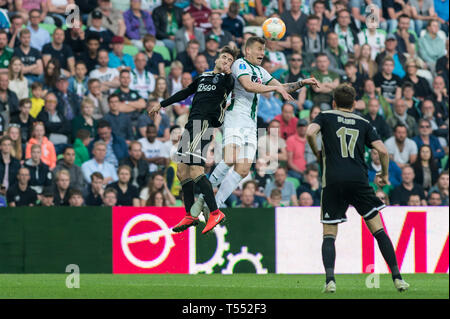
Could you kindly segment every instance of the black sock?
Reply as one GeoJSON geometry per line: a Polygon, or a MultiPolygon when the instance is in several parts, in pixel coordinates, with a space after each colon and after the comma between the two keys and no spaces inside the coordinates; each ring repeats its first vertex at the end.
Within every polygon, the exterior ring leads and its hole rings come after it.
{"type": "Polygon", "coordinates": [[[190,215],[190,210],[195,201],[194,186],[194,181],[190,178],[187,179],[181,182],[182,190],[183,194],[183,198],[187,215],[190,215]]]}
{"type": "Polygon", "coordinates": [[[212,186],[210,182],[203,173],[202,175],[198,176],[194,181],[197,186],[200,190],[203,195],[204,195],[204,199],[210,211],[211,212],[215,211],[218,209],[213,190],[212,186]]]}
{"type": "Polygon", "coordinates": [[[390,239],[385,232],[384,229],[380,229],[372,235],[376,238],[379,248],[383,256],[391,271],[393,280],[398,279],[402,279],[401,275],[398,268],[397,260],[394,249],[392,243],[390,239]]]}
{"type": "Polygon", "coordinates": [[[335,238],[331,236],[326,236],[323,238],[322,249],[322,258],[326,274],[326,281],[327,285],[330,281],[335,281],[334,274],[335,260],[336,256],[335,249],[335,238]]]}

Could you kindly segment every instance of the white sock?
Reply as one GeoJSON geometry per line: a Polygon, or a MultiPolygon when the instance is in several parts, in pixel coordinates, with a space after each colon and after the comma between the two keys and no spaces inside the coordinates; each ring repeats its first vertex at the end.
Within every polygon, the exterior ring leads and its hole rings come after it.
{"type": "Polygon", "coordinates": [[[242,179],[243,179],[237,172],[233,170],[226,177],[221,184],[221,185],[215,197],[217,204],[218,207],[220,208],[223,204],[237,187],[242,179]]]}
{"type": "Polygon", "coordinates": [[[229,166],[222,160],[215,168],[211,175],[210,174],[209,180],[212,184],[213,188],[218,186],[224,179],[231,167],[229,166]]]}

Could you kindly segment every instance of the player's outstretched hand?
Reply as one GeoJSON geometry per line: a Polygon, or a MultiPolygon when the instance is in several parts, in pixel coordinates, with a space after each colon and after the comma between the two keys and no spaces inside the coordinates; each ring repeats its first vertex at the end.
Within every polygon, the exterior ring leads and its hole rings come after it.
{"type": "Polygon", "coordinates": [[[157,105],[156,103],[148,113],[151,119],[154,121],[157,114],[158,114],[161,107],[162,106],[158,103],[157,105]]]}
{"type": "Polygon", "coordinates": [[[319,85],[319,81],[313,77],[309,78],[302,80],[302,84],[305,85],[311,85],[311,86],[319,88],[320,87],[319,85]]]}
{"type": "Polygon", "coordinates": [[[276,92],[280,93],[285,100],[289,101],[293,101],[295,99],[283,88],[285,87],[280,86],[276,86],[276,92]]]}
{"type": "Polygon", "coordinates": [[[381,188],[389,184],[389,180],[388,175],[382,175],[381,172],[379,173],[377,173],[375,177],[375,184],[381,188]]]}

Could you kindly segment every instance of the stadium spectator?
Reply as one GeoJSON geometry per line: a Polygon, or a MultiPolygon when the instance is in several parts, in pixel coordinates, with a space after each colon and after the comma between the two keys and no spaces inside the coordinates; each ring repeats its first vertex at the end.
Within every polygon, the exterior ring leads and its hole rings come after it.
{"type": "Polygon", "coordinates": [[[110,0],[98,0],[98,8],[91,12],[89,16],[87,21],[87,25],[90,26],[94,24],[95,18],[101,20],[101,26],[109,30],[112,34],[123,37],[125,34],[126,28],[122,13],[118,10],[112,7],[110,0]],[[101,16],[98,18],[98,13],[101,13],[101,16]]]}
{"type": "Polygon", "coordinates": [[[45,135],[46,130],[43,122],[39,121],[33,123],[33,127],[31,133],[31,137],[27,143],[26,148],[25,157],[26,159],[31,158],[31,146],[35,144],[41,145],[41,158],[42,162],[49,166],[52,171],[55,168],[57,159],[54,145],[45,135]]]}
{"type": "Polygon", "coordinates": [[[156,29],[150,12],[142,8],[142,0],[130,0],[130,9],[124,12],[123,16],[126,28],[125,35],[131,42],[136,47],[141,50],[143,48],[141,39],[147,34],[156,35],[156,29]]]}
{"type": "MultiPolygon", "coordinates": [[[[378,54],[384,50],[386,35],[385,31],[381,29],[377,29],[377,24],[369,24],[365,26],[368,28],[361,30],[358,34],[358,41],[362,49],[363,44],[369,46],[366,50],[370,53],[368,57],[369,60],[374,60],[378,54]]],[[[361,54],[361,51],[358,53],[361,54]]]]}
{"type": "Polygon", "coordinates": [[[109,112],[109,108],[107,98],[108,94],[103,92],[102,91],[102,85],[99,79],[95,78],[88,79],[88,93],[86,97],[90,99],[94,102],[94,108],[93,117],[96,121],[100,119],[109,112]]]}
{"type": "Polygon", "coordinates": [[[76,189],[71,189],[69,192],[69,197],[68,202],[70,207],[81,207],[85,206],[84,201],[84,199],[80,190],[76,189]]]}
{"type": "Polygon", "coordinates": [[[80,114],[80,106],[81,98],[76,94],[68,90],[69,85],[68,78],[63,75],[61,75],[56,82],[56,87],[53,91],[58,101],[57,109],[61,112],[68,121],[70,121],[76,116],[80,114]]]}
{"type": "Polygon", "coordinates": [[[145,205],[145,206],[156,207],[162,207],[167,206],[165,196],[164,198],[164,193],[161,191],[155,191],[151,193],[145,205]]]}
{"type": "Polygon", "coordinates": [[[85,182],[83,176],[80,166],[75,164],[76,154],[74,149],[71,145],[65,148],[63,153],[63,157],[57,161],[56,167],[53,172],[54,177],[59,171],[63,170],[67,170],[70,175],[70,187],[76,189],[80,190],[84,190],[85,186],[85,182]]]}
{"type": "Polygon", "coordinates": [[[109,207],[113,207],[116,206],[117,202],[117,191],[113,188],[110,187],[106,188],[103,194],[103,206],[109,207]]]}
{"type": "Polygon", "coordinates": [[[389,57],[394,61],[394,67],[392,73],[403,79],[406,73],[403,66],[405,65],[407,59],[405,55],[397,51],[397,38],[392,34],[387,34],[385,42],[385,50],[377,55],[375,61],[378,66],[378,70],[382,70],[385,59],[389,57]]]}
{"type": "Polygon", "coordinates": [[[31,98],[30,98],[32,105],[31,104],[30,115],[34,118],[36,118],[40,111],[41,111],[45,104],[44,95],[45,97],[45,92],[43,88],[43,84],[40,82],[36,81],[31,84],[31,98]]]}
{"type": "Polygon", "coordinates": [[[34,206],[38,200],[36,192],[31,188],[29,184],[30,178],[30,173],[27,167],[23,167],[19,169],[15,178],[17,181],[15,184],[8,188],[6,194],[7,202],[9,207],[34,206]]]}
{"type": "Polygon", "coordinates": [[[18,125],[18,129],[20,129],[20,140],[24,145],[28,140],[30,138],[32,126],[35,121],[33,117],[30,116],[30,112],[32,103],[30,99],[22,99],[19,103],[19,107],[20,113],[12,116],[10,121],[10,125],[18,125]]]}
{"type": "Polygon", "coordinates": [[[440,173],[437,183],[432,187],[430,188],[429,193],[435,192],[439,192],[441,196],[442,200],[442,205],[449,205],[449,174],[448,170],[447,170],[440,173]]]}
{"type": "Polygon", "coordinates": [[[253,192],[249,189],[243,189],[242,194],[240,198],[240,204],[235,207],[246,208],[255,208],[259,207],[257,202],[255,202],[255,200],[253,192]]]}
{"type": "Polygon", "coordinates": [[[111,124],[107,121],[102,119],[103,120],[99,120],[97,127],[97,135],[94,139],[89,145],[88,149],[91,150],[97,141],[102,141],[107,145],[105,161],[111,164],[115,167],[118,167],[118,162],[127,156],[127,144],[125,140],[119,136],[112,132],[112,128],[111,124]]]}
{"type": "Polygon", "coordinates": [[[446,54],[442,56],[437,60],[435,70],[438,75],[442,76],[446,84],[447,92],[449,89],[449,41],[447,38],[446,43],[446,54]]]}
{"type": "Polygon", "coordinates": [[[219,55],[218,51],[220,42],[219,38],[215,35],[211,35],[206,38],[206,41],[205,50],[201,53],[206,57],[208,65],[208,70],[213,70],[215,65],[215,62],[219,55]]]}
{"type": "Polygon", "coordinates": [[[89,77],[91,79],[99,79],[101,86],[101,92],[110,92],[114,89],[118,88],[120,84],[119,81],[119,72],[117,69],[108,67],[109,59],[109,54],[107,50],[102,49],[98,53],[98,61],[99,67],[90,72],[89,77]]]}
{"type": "Polygon", "coordinates": [[[128,54],[123,52],[124,46],[124,37],[114,36],[111,41],[112,51],[109,52],[109,58],[108,67],[115,68],[119,70],[124,69],[130,70],[135,67],[134,62],[132,56],[128,54]]]}
{"type": "Polygon", "coordinates": [[[317,69],[312,72],[311,76],[315,77],[320,83],[320,87],[313,86],[311,91],[313,103],[321,106],[321,110],[323,111],[331,109],[332,94],[333,90],[340,84],[339,75],[336,73],[328,70],[328,68],[330,63],[327,55],[323,53],[319,53],[316,58],[317,69]]]}
{"type": "Polygon", "coordinates": [[[12,139],[8,136],[3,136],[0,140],[0,149],[1,153],[0,162],[0,184],[5,187],[5,191],[14,184],[15,184],[18,173],[21,166],[20,161],[11,155],[12,149],[12,139]]]}
{"type": "Polygon", "coordinates": [[[286,180],[287,176],[286,168],[279,167],[276,171],[274,175],[274,180],[267,185],[266,186],[265,191],[266,197],[269,197],[273,189],[279,189],[282,194],[282,199],[281,203],[286,206],[292,205],[297,206],[298,204],[295,187],[292,183],[286,180]]]}
{"type": "Polygon", "coordinates": [[[407,138],[407,129],[405,125],[401,124],[397,124],[393,130],[393,136],[389,138],[385,141],[385,145],[390,155],[390,159],[394,161],[400,168],[407,166],[410,164],[414,163],[417,157],[417,151],[418,153],[417,145],[412,139],[407,138]]]}
{"type": "Polygon", "coordinates": [[[200,46],[199,50],[202,51],[201,52],[205,50],[205,41],[204,30],[201,28],[196,26],[196,23],[189,10],[182,13],[182,23],[183,27],[178,30],[175,36],[176,50],[180,53],[187,49],[187,45],[189,41],[195,39],[199,42],[200,46]]]}
{"type": "Polygon", "coordinates": [[[198,54],[195,58],[194,63],[194,70],[191,74],[193,79],[194,79],[198,76],[209,70],[209,67],[206,56],[202,54],[198,54]]]}
{"type": "Polygon", "coordinates": [[[81,114],[73,118],[71,122],[72,132],[72,137],[75,138],[79,130],[82,129],[89,131],[91,136],[95,135],[97,131],[97,120],[93,119],[94,106],[94,102],[89,98],[84,98],[81,104],[81,114]]]}
{"type": "Polygon", "coordinates": [[[75,75],[70,77],[68,80],[68,89],[71,93],[76,95],[80,99],[84,98],[88,91],[88,77],[86,76],[88,71],[86,65],[87,64],[83,61],[76,61],[75,64],[75,75]]]}
{"type": "Polygon", "coordinates": [[[445,156],[445,152],[436,136],[432,135],[431,121],[425,118],[419,119],[419,134],[412,139],[416,142],[418,148],[421,148],[422,145],[427,145],[431,147],[433,157],[437,160],[441,159],[445,156]]]}
{"type": "Polygon", "coordinates": [[[169,95],[171,96],[179,91],[183,88],[182,80],[183,68],[184,68],[183,64],[179,61],[173,61],[170,66],[170,73],[169,73],[167,81],[168,81],[168,85],[169,95]]]}
{"type": "Polygon", "coordinates": [[[408,106],[407,110],[407,114],[413,116],[416,121],[417,122],[420,118],[422,116],[421,107],[421,103],[422,103],[416,96],[415,98],[414,84],[410,82],[405,81],[402,86],[402,98],[408,106]]]}
{"type": "Polygon", "coordinates": [[[93,172],[90,177],[91,183],[89,184],[87,190],[88,188],[87,194],[85,197],[85,204],[88,206],[102,206],[103,202],[104,187],[103,179],[104,181],[103,175],[99,172],[93,172]]]}
{"type": "Polygon", "coordinates": [[[367,109],[368,110],[362,113],[366,113],[364,117],[368,120],[373,127],[375,127],[378,133],[383,141],[391,136],[391,130],[384,117],[380,113],[380,105],[378,99],[370,99],[368,103],[367,109]]]}
{"type": "MultiPolygon", "coordinates": [[[[290,0],[290,9],[283,12],[280,17],[284,22],[286,26],[286,36],[290,36],[293,34],[302,34],[304,31],[308,21],[307,19],[307,15],[302,13],[301,9],[302,1],[300,0],[290,0]]],[[[319,27],[320,30],[320,18],[318,18],[319,27]]]]}
{"type": "Polygon", "coordinates": [[[376,89],[375,84],[373,80],[369,78],[364,81],[364,92],[362,97],[361,100],[365,103],[366,107],[366,112],[368,111],[368,107],[370,99],[376,99],[379,103],[381,107],[379,110],[380,115],[383,116],[385,120],[391,117],[392,117],[392,112],[390,104],[389,104],[383,96],[376,89]]]}
{"type": "Polygon", "coordinates": [[[31,40],[31,33],[29,29],[22,29],[19,34],[20,41],[20,45],[14,49],[14,56],[19,57],[23,64],[22,72],[27,79],[29,84],[30,84],[37,80],[38,76],[43,73],[43,66],[42,57],[40,51],[30,46],[31,40]]]}
{"type": "Polygon", "coordinates": [[[418,134],[417,124],[414,118],[406,112],[408,107],[405,101],[401,99],[396,99],[394,103],[394,107],[393,116],[386,120],[388,124],[392,130],[399,124],[401,124],[407,127],[407,137],[411,138],[418,134]]]}
{"type": "Polygon", "coordinates": [[[268,93],[262,93],[259,98],[258,107],[258,117],[262,119],[264,123],[268,123],[275,118],[275,116],[281,114],[281,109],[283,102],[273,94],[273,91],[268,93]]]}
{"type": "Polygon", "coordinates": [[[273,119],[268,125],[266,134],[258,139],[258,157],[264,159],[267,165],[266,169],[266,173],[273,174],[281,162],[286,162],[288,159],[286,148],[286,141],[280,137],[279,133],[280,129],[280,123],[278,119],[273,119]]]}
{"type": "Polygon", "coordinates": [[[120,137],[125,140],[128,145],[134,137],[133,129],[130,114],[120,112],[120,104],[121,102],[118,94],[111,94],[108,98],[109,108],[109,112],[102,118],[111,124],[112,131],[115,135],[120,137]]]}
{"type": "Polygon", "coordinates": [[[149,165],[145,159],[143,158],[142,147],[140,143],[136,141],[132,141],[128,147],[128,152],[129,156],[123,159],[120,163],[121,166],[126,165],[131,168],[131,176],[130,181],[131,185],[135,186],[140,190],[145,187],[150,179],[149,165]]]}
{"type": "Polygon", "coordinates": [[[428,205],[431,206],[446,206],[442,204],[444,203],[443,202],[440,193],[435,191],[436,192],[430,192],[430,194],[428,196],[428,205]]]}
{"type": "Polygon", "coordinates": [[[207,6],[206,6],[204,1],[200,0],[190,0],[190,4],[185,10],[185,12],[189,12],[195,22],[195,26],[199,28],[205,33],[211,30],[211,23],[209,22],[209,18],[211,14],[211,9],[207,6]]]}
{"type": "MultiPolygon", "coordinates": [[[[303,63],[303,59],[301,53],[293,52],[289,58],[289,68],[281,77],[281,83],[289,83],[299,81],[305,79],[309,77],[309,73],[308,73],[302,68],[303,63]]],[[[309,109],[312,105],[312,101],[306,101],[306,93],[307,89],[302,87],[299,91],[293,92],[292,91],[291,95],[294,99],[298,101],[299,109],[309,109]]],[[[259,109],[261,114],[264,112],[259,109]]]]}
{"type": "Polygon", "coordinates": [[[389,196],[381,189],[377,189],[379,190],[376,190],[375,194],[385,205],[389,206],[390,205],[389,196]]]}
{"type": "Polygon", "coordinates": [[[294,106],[287,102],[283,104],[281,114],[278,115],[273,119],[276,120],[280,123],[279,134],[282,139],[286,140],[291,136],[295,134],[296,134],[296,128],[298,120],[298,119],[294,114],[294,106]]]}
{"type": "Polygon", "coordinates": [[[303,49],[303,43],[302,36],[298,34],[294,34],[289,37],[290,39],[290,49],[286,49],[285,52],[287,56],[292,55],[290,54],[296,53],[301,54],[303,62],[302,69],[309,74],[315,67],[316,66],[315,57],[314,53],[307,51],[303,49]]]}
{"type": "Polygon", "coordinates": [[[231,33],[235,42],[239,45],[245,44],[244,36],[244,32],[243,32],[245,24],[243,20],[239,15],[239,3],[233,1],[229,5],[228,10],[226,15],[223,19],[222,25],[222,29],[231,33]]]}
{"type": "MultiPolygon", "coordinates": [[[[146,106],[145,100],[141,97],[137,91],[130,89],[131,78],[130,71],[124,69],[120,71],[119,82],[120,84],[118,89],[114,93],[118,95],[119,99],[119,108],[120,112],[130,113],[131,120],[134,127],[139,116],[139,112],[143,110],[146,106]]],[[[158,83],[157,81],[156,86],[157,88],[158,83]]]]}
{"type": "Polygon", "coordinates": [[[429,191],[430,188],[437,182],[439,175],[439,171],[436,159],[434,158],[431,147],[428,145],[422,145],[419,149],[418,153],[418,157],[416,161],[412,165],[415,174],[414,183],[421,185],[425,191],[429,191]]]}
{"type": "Polygon", "coordinates": [[[10,124],[8,127],[6,134],[3,136],[7,136],[11,138],[12,142],[11,155],[12,156],[20,161],[23,159],[23,151],[20,125],[16,124],[10,124]]]}
{"type": "Polygon", "coordinates": [[[83,24],[82,17],[74,17],[71,23],[67,25],[67,29],[65,31],[65,38],[64,43],[70,47],[71,47],[76,61],[80,59],[81,54],[85,51],[86,47],[86,34],[84,30],[85,26],[83,24]]]}
{"type": "Polygon", "coordinates": [[[383,61],[381,70],[374,76],[373,80],[377,89],[383,96],[389,104],[394,104],[394,101],[401,98],[401,89],[402,81],[399,76],[393,74],[394,66],[394,60],[390,57],[386,57],[383,61]]]}
{"type": "Polygon", "coordinates": [[[164,198],[168,206],[172,206],[175,204],[176,200],[170,191],[168,187],[165,179],[163,174],[158,172],[153,174],[152,178],[148,182],[147,186],[142,189],[139,196],[141,204],[141,206],[147,206],[146,204],[149,199],[151,194],[158,191],[162,192],[164,194],[164,198]]]}
{"type": "Polygon", "coordinates": [[[233,36],[229,31],[225,30],[223,30],[222,26],[222,22],[223,22],[221,14],[213,11],[209,18],[210,24],[211,22],[211,27],[212,27],[210,31],[206,33],[205,37],[208,38],[212,35],[216,35],[218,37],[219,41],[219,48],[221,48],[227,45],[233,44],[236,45],[233,41],[233,36]]]}
{"type": "Polygon", "coordinates": [[[402,184],[393,189],[390,195],[390,199],[391,205],[398,206],[398,205],[402,206],[406,206],[408,204],[409,196],[415,194],[420,196],[421,204],[426,207],[426,199],[425,195],[424,190],[421,185],[414,183],[415,174],[413,169],[409,165],[402,168],[402,184]]]}
{"type": "Polygon", "coordinates": [[[178,30],[182,25],[182,17],[183,9],[180,8],[174,5],[175,0],[162,0],[162,4],[154,9],[152,13],[152,17],[155,25],[156,31],[156,39],[161,40],[167,48],[171,51],[175,49],[175,35],[178,30]]]}
{"type": "Polygon", "coordinates": [[[363,93],[364,80],[368,77],[364,74],[359,73],[357,68],[354,62],[349,61],[345,64],[344,69],[345,74],[341,77],[341,83],[347,83],[349,84],[355,89],[356,93],[356,100],[359,100],[362,96],[364,92],[363,93]]]}
{"type": "Polygon", "coordinates": [[[383,17],[387,22],[387,33],[393,33],[397,29],[398,23],[398,19],[401,15],[405,14],[409,16],[410,12],[409,7],[405,1],[398,1],[390,0],[383,3],[383,9],[382,13],[383,17]]]}
{"type": "Polygon", "coordinates": [[[270,196],[268,199],[268,207],[283,207],[284,205],[281,201],[282,199],[282,195],[280,190],[278,189],[273,189],[270,194],[270,196]]]}
{"type": "Polygon", "coordinates": [[[307,143],[306,138],[306,131],[308,123],[305,119],[301,119],[297,121],[296,130],[296,134],[290,136],[286,141],[287,158],[288,176],[295,177],[293,178],[301,179],[302,175],[306,168],[305,147],[307,143]]]}
{"type": "Polygon", "coordinates": [[[11,91],[15,93],[19,100],[21,99],[28,98],[29,94],[28,93],[28,82],[23,73],[23,65],[19,57],[13,56],[10,62],[8,69],[8,73],[9,83],[8,87],[11,91]]]}
{"type": "Polygon", "coordinates": [[[308,192],[304,192],[300,194],[299,199],[299,206],[308,207],[313,206],[313,200],[312,195],[308,192]]]}
{"type": "MultiPolygon", "coordinates": [[[[47,93],[45,100],[45,106],[37,116],[36,120],[42,122],[45,126],[45,130],[49,140],[55,147],[57,153],[62,150],[69,141],[69,137],[71,133],[71,127],[70,123],[61,111],[57,109],[57,99],[55,93],[47,93]]],[[[49,166],[53,169],[54,165],[49,166]]]]}
{"type": "Polygon", "coordinates": [[[98,140],[94,143],[92,152],[93,158],[83,163],[81,167],[86,184],[89,183],[91,174],[95,172],[101,172],[104,177],[103,182],[104,186],[118,180],[117,172],[114,166],[105,160],[107,151],[107,144],[103,141],[98,140]]]}
{"type": "Polygon", "coordinates": [[[44,65],[44,73],[40,75],[37,81],[38,81],[43,84],[43,96],[47,93],[52,90],[56,87],[56,83],[61,74],[60,69],[60,64],[59,60],[55,58],[51,58],[48,62],[48,63],[44,65]]]}
{"type": "Polygon", "coordinates": [[[429,1],[412,0],[409,2],[411,9],[411,17],[414,23],[416,35],[420,35],[421,31],[423,30],[425,26],[427,21],[438,18],[434,8],[434,1],[428,0],[429,1]]]}
{"type": "Polygon", "coordinates": [[[147,61],[145,69],[151,73],[156,76],[158,75],[164,78],[165,74],[165,62],[161,54],[154,52],[154,48],[156,43],[156,39],[152,34],[147,34],[142,40],[144,51],[143,51],[147,57],[147,61]]]}
{"type": "Polygon", "coordinates": [[[319,178],[319,167],[315,164],[309,164],[306,168],[305,172],[304,172],[301,184],[298,188],[296,193],[299,198],[302,193],[307,192],[311,194],[313,201],[314,206],[319,206],[321,198],[321,190],[322,190],[319,178]]]}
{"type": "MultiPolygon", "coordinates": [[[[326,40],[324,35],[320,31],[321,29],[319,16],[311,15],[307,17],[306,26],[306,31],[300,31],[296,34],[303,34],[302,40],[303,44],[303,50],[310,53],[314,54],[318,54],[324,51],[326,47],[326,40]]],[[[347,50],[344,51],[347,52],[347,50]]]]}
{"type": "MultiPolygon", "coordinates": [[[[310,143],[306,143],[305,150],[305,159],[307,164],[316,163],[317,163],[317,159],[312,150],[309,144],[310,143]]],[[[320,112],[320,106],[316,105],[310,109],[309,116],[309,123],[311,123],[320,112]]],[[[316,143],[318,147],[318,149],[321,149],[322,144],[321,137],[321,133],[319,132],[317,136],[316,143]]]]}
{"type": "MultiPolygon", "coordinates": [[[[375,178],[376,174],[381,171],[381,163],[380,158],[378,153],[374,148],[370,152],[370,162],[368,166],[368,177],[369,183],[374,183],[375,178]]],[[[402,172],[398,165],[394,161],[390,160],[388,169],[390,186],[395,187],[399,186],[401,184],[402,178],[401,176],[402,172]]]]}
{"type": "MultiPolygon", "coordinates": [[[[100,37],[96,34],[89,34],[86,38],[86,46],[85,50],[81,53],[77,60],[85,63],[87,69],[87,73],[89,73],[96,69],[98,61],[98,55],[100,48],[100,37]]],[[[75,75],[77,75],[76,69],[75,71],[75,75]]]]}
{"type": "Polygon", "coordinates": [[[156,139],[157,135],[157,130],[155,125],[151,124],[147,126],[146,132],[146,136],[138,140],[142,146],[142,151],[144,155],[145,160],[149,163],[149,168],[150,172],[154,172],[158,170],[158,168],[164,167],[169,164],[169,154],[164,145],[160,140],[156,139]]]}
{"type": "Polygon", "coordinates": [[[89,154],[88,148],[87,147],[90,143],[92,139],[89,131],[82,129],[80,129],[77,133],[73,146],[75,153],[75,165],[80,166],[85,162],[90,159],[89,154]]]}
{"type": "Polygon", "coordinates": [[[327,35],[327,45],[323,52],[327,55],[330,62],[328,69],[331,71],[336,73],[342,76],[345,74],[344,70],[344,66],[348,61],[348,55],[346,51],[339,45],[339,40],[338,35],[334,32],[329,32],[327,35]]]}
{"type": "Polygon", "coordinates": [[[406,62],[406,69],[407,75],[401,80],[406,81],[413,83],[414,87],[414,92],[415,92],[414,96],[420,100],[422,100],[426,97],[430,96],[432,93],[430,86],[427,80],[422,77],[417,75],[418,66],[415,60],[410,60],[406,62]]]}
{"type": "Polygon", "coordinates": [[[27,159],[24,163],[24,167],[28,168],[31,177],[29,183],[30,187],[38,194],[41,194],[43,188],[51,185],[52,179],[52,174],[50,171],[48,166],[41,161],[41,150],[40,145],[35,144],[31,148],[31,158],[27,159]]]}
{"type": "Polygon", "coordinates": [[[443,76],[437,76],[433,78],[432,89],[432,94],[428,97],[433,103],[438,118],[439,116],[442,120],[446,120],[449,116],[448,112],[449,106],[449,99],[447,90],[445,86],[445,82],[443,76]]]}
{"type": "Polygon", "coordinates": [[[419,38],[418,43],[418,53],[421,58],[425,61],[429,69],[433,72],[435,71],[436,63],[438,59],[446,54],[445,49],[445,40],[441,38],[438,34],[439,28],[439,24],[437,20],[430,20],[426,28],[427,32],[419,38]]]}
{"type": "MultiPolygon", "coordinates": [[[[147,126],[151,124],[156,126],[157,132],[157,139],[163,142],[168,141],[170,137],[170,125],[171,121],[168,114],[164,113],[161,113],[156,116],[154,120],[151,119],[148,113],[149,112],[145,112],[139,116],[137,123],[137,129],[140,137],[145,137],[146,135],[147,126]]],[[[150,111],[154,105],[159,102],[155,99],[149,99],[147,110],[150,111]]]]}
{"type": "Polygon", "coordinates": [[[182,130],[180,126],[176,125],[174,125],[170,127],[169,133],[170,137],[164,144],[166,148],[169,152],[171,160],[172,160],[172,156],[177,152],[178,145],[182,135],[183,130],[182,130]]]}
{"type": "Polygon", "coordinates": [[[72,189],[70,186],[70,175],[69,171],[63,169],[63,170],[58,171],[55,175],[54,201],[56,207],[57,206],[69,206],[69,194],[72,189]]]}
{"type": "Polygon", "coordinates": [[[359,57],[357,58],[356,65],[359,73],[364,75],[369,78],[373,78],[373,76],[377,73],[378,67],[375,61],[375,56],[374,58],[370,57],[372,56],[372,51],[373,51],[369,44],[365,43],[366,44],[362,44],[360,51],[359,57]]]}
{"type": "Polygon", "coordinates": [[[7,127],[10,121],[11,117],[19,112],[19,101],[15,93],[9,89],[9,78],[7,73],[0,73],[0,114],[4,120],[4,127],[7,127]]]}
{"type": "Polygon", "coordinates": [[[350,12],[345,9],[343,10],[337,11],[336,16],[337,16],[336,20],[337,22],[334,26],[333,31],[338,34],[339,39],[339,43],[346,52],[352,57],[357,57],[359,53],[359,49],[360,49],[357,31],[351,26],[351,21],[352,23],[350,12]]]}
{"type": "Polygon", "coordinates": [[[118,169],[118,181],[110,184],[109,187],[114,188],[117,192],[117,201],[116,206],[139,206],[140,202],[139,199],[139,195],[138,188],[130,184],[131,176],[131,168],[127,165],[121,165],[118,169]]]}
{"type": "Polygon", "coordinates": [[[60,63],[61,71],[65,76],[69,77],[74,74],[75,59],[71,48],[65,44],[64,45],[65,34],[63,30],[57,27],[53,33],[51,42],[43,46],[42,51],[42,59],[45,66],[51,58],[57,59],[60,63]]]}
{"type": "Polygon", "coordinates": [[[142,52],[138,52],[134,57],[134,61],[135,67],[130,74],[131,78],[130,89],[137,91],[140,96],[147,101],[150,92],[154,91],[155,87],[155,78],[153,74],[149,71],[146,68],[148,58],[146,54],[142,52]]]}
{"type": "Polygon", "coordinates": [[[422,206],[421,199],[420,201],[420,196],[416,194],[411,194],[409,197],[408,201],[407,206],[422,206]]]}
{"type": "Polygon", "coordinates": [[[413,33],[415,31],[410,32],[410,27],[413,22],[409,16],[405,14],[403,14],[398,17],[398,24],[397,29],[394,34],[397,40],[397,51],[403,54],[407,54],[411,57],[414,57],[416,48],[416,38],[413,33]]]}
{"type": "Polygon", "coordinates": [[[184,67],[183,68],[184,72],[188,72],[190,73],[194,71],[195,69],[194,63],[195,59],[199,53],[200,47],[200,43],[195,39],[191,40],[190,39],[187,45],[186,50],[178,54],[176,59],[182,63],[184,67]]]}
{"type": "Polygon", "coordinates": [[[52,187],[48,187],[44,188],[40,196],[40,201],[38,205],[36,206],[45,207],[49,207],[54,206],[54,196],[53,192],[52,187]]]}
{"type": "Polygon", "coordinates": [[[429,120],[432,129],[432,133],[437,136],[442,147],[448,147],[448,117],[446,122],[440,117],[438,112],[436,114],[434,105],[432,101],[426,98],[422,103],[421,111],[422,113],[422,118],[429,120]]]}
{"type": "Polygon", "coordinates": [[[51,38],[49,32],[41,27],[39,25],[45,17],[46,13],[45,11],[41,11],[37,9],[32,9],[29,13],[29,24],[27,28],[31,33],[31,37],[30,46],[36,49],[41,52],[44,46],[45,45],[51,42],[51,38]]]}

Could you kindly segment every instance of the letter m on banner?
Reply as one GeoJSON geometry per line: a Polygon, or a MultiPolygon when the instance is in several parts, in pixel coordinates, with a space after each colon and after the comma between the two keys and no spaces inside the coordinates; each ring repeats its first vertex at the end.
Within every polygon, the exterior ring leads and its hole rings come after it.
{"type": "MultiPolygon", "coordinates": [[[[408,246],[411,242],[412,234],[414,230],[414,268],[416,273],[427,273],[427,212],[407,212],[395,249],[397,259],[399,268],[401,271],[402,266],[408,246]]],[[[371,269],[371,272],[374,272],[374,267],[367,267],[374,264],[375,264],[375,240],[362,219],[362,229],[362,267],[362,271],[366,273],[366,269],[371,269]]],[[[383,221],[385,231],[389,237],[388,230],[383,221]]],[[[395,247],[395,238],[391,238],[391,240],[395,247]]]]}

